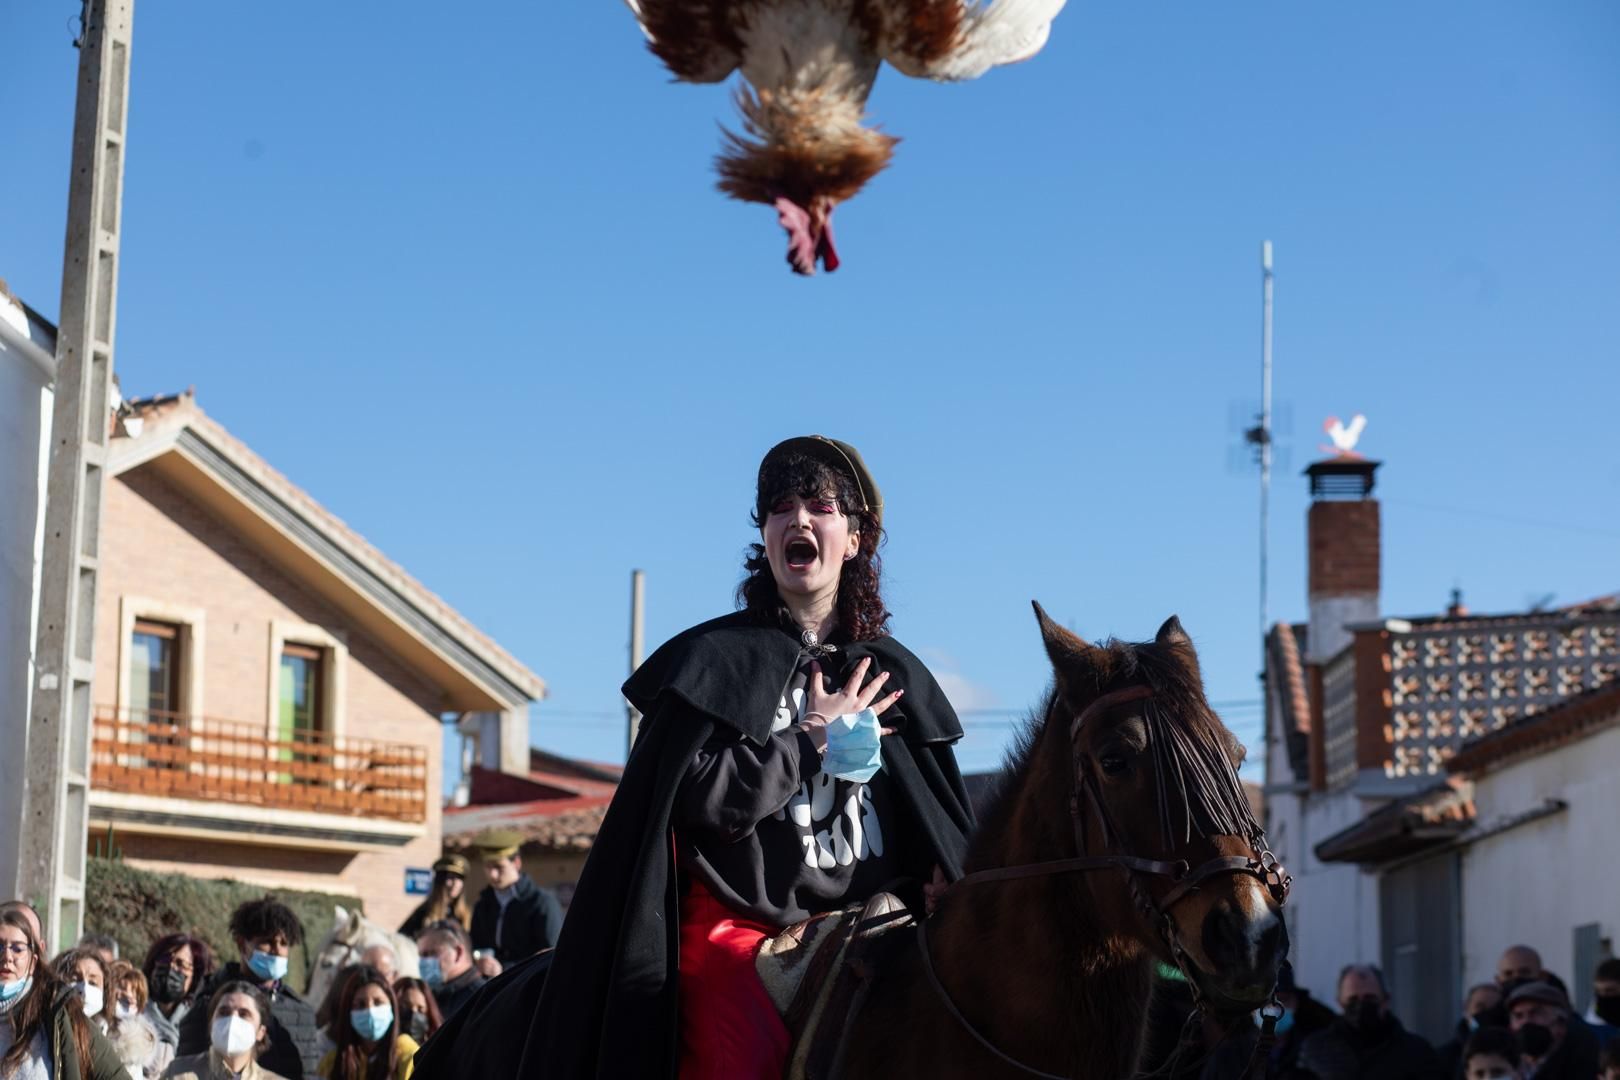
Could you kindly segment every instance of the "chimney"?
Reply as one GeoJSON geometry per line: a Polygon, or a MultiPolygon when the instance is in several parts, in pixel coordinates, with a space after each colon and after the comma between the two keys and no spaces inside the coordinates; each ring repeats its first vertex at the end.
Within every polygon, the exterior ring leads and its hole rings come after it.
{"type": "Polygon", "coordinates": [[[1375,621],[1379,618],[1381,538],[1379,502],[1371,498],[1378,462],[1347,454],[1313,463],[1306,470],[1312,498],[1307,522],[1309,622],[1306,662],[1322,665],[1351,643],[1350,624],[1375,621]]]}

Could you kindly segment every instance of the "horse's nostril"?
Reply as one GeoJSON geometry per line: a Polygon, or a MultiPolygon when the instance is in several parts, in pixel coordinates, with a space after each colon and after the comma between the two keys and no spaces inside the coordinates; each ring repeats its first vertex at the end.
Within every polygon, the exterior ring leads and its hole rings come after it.
{"type": "Polygon", "coordinates": [[[1262,974],[1270,972],[1280,960],[1287,932],[1279,915],[1268,909],[1257,916],[1251,916],[1227,900],[1221,900],[1212,907],[1206,918],[1202,936],[1206,954],[1212,963],[1232,974],[1249,973],[1262,974]]]}

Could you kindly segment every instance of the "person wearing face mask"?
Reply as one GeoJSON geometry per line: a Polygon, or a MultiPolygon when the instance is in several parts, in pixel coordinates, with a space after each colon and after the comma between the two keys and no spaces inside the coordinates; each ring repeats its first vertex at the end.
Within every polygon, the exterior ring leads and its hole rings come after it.
{"type": "Polygon", "coordinates": [[[198,990],[210,981],[214,963],[212,949],[200,939],[184,934],[172,934],[159,939],[148,951],[141,970],[147,981],[149,999],[144,1014],[157,1033],[161,1048],[159,1052],[164,1064],[175,1057],[179,1042],[179,1024],[195,1005],[198,990]]]}
{"type": "Polygon", "coordinates": [[[1596,1075],[1598,1054],[1596,1039],[1579,1018],[1571,1013],[1567,996],[1557,987],[1545,982],[1531,982],[1519,986],[1508,995],[1507,1006],[1511,1029],[1518,1039],[1527,1076],[1540,1080],[1586,1080],[1596,1075]]]}
{"type": "Polygon", "coordinates": [[[1285,1010],[1274,1029],[1278,1040],[1271,1054],[1272,1069],[1277,1077],[1291,1077],[1294,1073],[1300,1050],[1306,1039],[1332,1024],[1337,1015],[1330,1007],[1315,999],[1308,989],[1297,985],[1291,963],[1285,960],[1280,964],[1275,991],[1276,997],[1285,1010]]]}
{"type": "Polygon", "coordinates": [[[1504,1026],[1505,1015],[1500,1007],[1504,996],[1498,984],[1492,982],[1477,984],[1469,988],[1465,996],[1463,1014],[1456,1025],[1453,1038],[1436,1048],[1445,1076],[1460,1077],[1463,1071],[1463,1050],[1474,1034],[1482,1028],[1504,1026]]]}
{"type": "Polygon", "coordinates": [[[344,998],[336,1049],[326,1055],[320,1063],[318,1074],[323,1080],[410,1080],[418,1042],[400,1030],[398,999],[385,978],[372,969],[362,969],[362,973],[350,980],[344,998]]]}
{"type": "Polygon", "coordinates": [[[1620,1036],[1620,958],[1610,957],[1600,962],[1594,973],[1592,1003],[1584,1020],[1596,1035],[1601,1047],[1606,1048],[1620,1036]]]}
{"type": "Polygon", "coordinates": [[[1521,1054],[1518,1041],[1511,1031],[1498,1027],[1482,1027],[1471,1035],[1460,1052],[1458,1076],[1463,1080],[1521,1080],[1523,1074],[1519,1065],[1521,1054]]]}
{"type": "Polygon", "coordinates": [[[443,1019],[433,991],[422,978],[400,977],[393,984],[400,1011],[399,1024],[402,1033],[408,1035],[420,1046],[442,1025],[443,1019]]]}
{"type": "MultiPolygon", "coordinates": [[[[285,983],[291,949],[303,941],[303,928],[291,910],[271,896],[241,904],[232,915],[229,928],[239,959],[225,965],[197,995],[210,997],[224,983],[247,981],[261,990],[271,1004],[266,1020],[269,1044],[260,1057],[264,1067],[291,1080],[303,1080],[314,1075],[320,1058],[319,1035],[314,1009],[285,983]]],[[[204,1053],[209,1045],[209,1014],[194,1009],[179,1023],[179,1055],[188,1056],[204,1053]]]]}
{"type": "Polygon", "coordinates": [[[108,1016],[107,1036],[132,1076],[141,1080],[154,1080],[161,1075],[173,1058],[172,1049],[160,1041],[154,1027],[144,1014],[148,1001],[148,990],[144,975],[127,961],[117,960],[108,969],[108,1000],[104,1010],[108,1016]]]}
{"type": "Polygon", "coordinates": [[[107,1029],[107,1019],[104,1010],[108,977],[108,969],[99,952],[93,949],[77,947],[58,956],[53,964],[57,974],[80,998],[84,1015],[104,1034],[107,1029]]]}
{"type": "Polygon", "coordinates": [[[423,981],[433,990],[443,1017],[447,1020],[455,1016],[487,981],[474,963],[470,939],[458,924],[447,920],[428,926],[417,939],[423,981]]]}
{"type": "Polygon", "coordinates": [[[656,650],[622,688],[642,718],[631,754],[586,863],[555,950],[511,967],[450,1020],[426,1048],[419,1069],[431,1078],[499,1076],[732,1078],[781,1075],[791,1040],[754,967],[761,940],[817,913],[843,909],[892,888],[920,914],[960,871],[973,816],[953,750],[963,731],[949,700],[921,660],[891,637],[882,589],[883,498],[860,453],[847,443],[817,435],[787,439],[768,450],[753,473],[752,534],[733,613],[687,629],[656,650]]]}
{"type": "Polygon", "coordinates": [[[1389,997],[1381,972],[1376,966],[1352,964],[1342,970],[1337,988],[1341,1017],[1303,1042],[1296,1066],[1296,1075],[1322,1080],[1443,1080],[1439,1060],[1426,1040],[1406,1030],[1389,1008],[1389,997]]]}
{"type": "Polygon", "coordinates": [[[83,1014],[83,998],[45,962],[34,921],[18,910],[0,911],[0,1075],[10,1080],[129,1080],[129,1076],[110,1043],[83,1014]]]}
{"type": "Polygon", "coordinates": [[[227,980],[220,985],[208,1000],[206,1007],[194,1011],[208,1019],[209,1046],[205,1052],[176,1059],[163,1075],[164,1080],[288,1080],[260,1064],[260,1057],[270,1046],[271,1001],[257,984],[241,980],[227,980]]]}

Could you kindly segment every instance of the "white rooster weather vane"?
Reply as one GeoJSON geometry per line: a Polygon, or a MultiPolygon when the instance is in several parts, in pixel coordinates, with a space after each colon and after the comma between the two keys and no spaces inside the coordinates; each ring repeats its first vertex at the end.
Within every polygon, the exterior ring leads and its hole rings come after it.
{"type": "Polygon", "coordinates": [[[1322,451],[1332,453],[1341,458],[1359,458],[1363,456],[1354,449],[1366,425],[1366,417],[1359,413],[1354,415],[1347,426],[1336,416],[1328,417],[1323,426],[1333,446],[1320,445],[1322,451]]]}

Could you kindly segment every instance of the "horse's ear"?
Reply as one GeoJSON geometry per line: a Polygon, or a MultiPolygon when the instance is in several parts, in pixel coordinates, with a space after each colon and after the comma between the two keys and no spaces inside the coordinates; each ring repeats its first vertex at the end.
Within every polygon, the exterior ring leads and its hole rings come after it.
{"type": "Polygon", "coordinates": [[[334,910],[333,929],[334,933],[344,927],[348,921],[349,915],[347,909],[341,905],[334,905],[334,910]]]}
{"type": "Polygon", "coordinates": [[[1073,686],[1076,677],[1082,673],[1089,671],[1092,665],[1092,647],[1080,637],[1052,620],[1037,601],[1032,601],[1046,650],[1054,668],[1060,690],[1066,694],[1073,686]]]}
{"type": "Polygon", "coordinates": [[[1176,615],[1171,615],[1159,629],[1155,637],[1155,644],[1168,647],[1174,651],[1195,677],[1200,676],[1199,664],[1191,638],[1186,632],[1176,615]]]}

